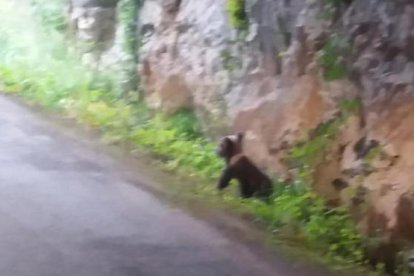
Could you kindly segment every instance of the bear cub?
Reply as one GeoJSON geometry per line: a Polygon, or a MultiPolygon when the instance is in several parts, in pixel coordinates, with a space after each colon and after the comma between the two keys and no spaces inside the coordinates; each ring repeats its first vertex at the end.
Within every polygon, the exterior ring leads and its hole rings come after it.
{"type": "Polygon", "coordinates": [[[227,187],[232,179],[237,179],[239,183],[240,196],[244,198],[249,198],[253,196],[260,198],[264,198],[269,197],[272,193],[272,183],[269,177],[265,174],[247,157],[243,153],[243,149],[242,145],[244,136],[242,132],[237,134],[223,137],[220,141],[217,148],[217,154],[225,160],[226,165],[217,184],[217,189],[222,190],[227,187]]]}

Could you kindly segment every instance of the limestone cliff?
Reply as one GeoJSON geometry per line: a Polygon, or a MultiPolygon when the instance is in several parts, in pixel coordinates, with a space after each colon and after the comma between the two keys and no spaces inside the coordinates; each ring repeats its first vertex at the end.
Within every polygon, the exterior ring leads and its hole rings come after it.
{"type": "MultiPolygon", "coordinates": [[[[307,172],[306,178],[316,191],[333,202],[347,204],[366,233],[380,230],[387,241],[414,240],[414,183],[414,45],[414,1],[404,0],[245,0],[248,29],[238,30],[229,21],[229,13],[226,9],[227,0],[145,0],[139,8],[137,36],[141,39],[140,57],[138,69],[145,98],[149,105],[164,112],[174,112],[185,107],[193,108],[208,134],[214,137],[227,132],[246,131],[246,152],[258,164],[282,176],[307,172]],[[295,148],[303,150],[295,156],[306,157],[306,143],[312,146],[314,142],[318,144],[305,166],[298,166],[291,154],[295,148]]],[[[97,10],[79,1],[72,1],[78,12],[72,11],[72,18],[86,10],[84,21],[88,18],[110,18],[111,22],[116,1],[91,5],[101,7],[97,10]]],[[[115,25],[99,24],[99,38],[113,47],[116,31],[115,25]]],[[[89,32],[81,20],[75,23],[79,37],[89,32]]],[[[105,56],[112,47],[108,46],[103,51],[105,56]]]]}

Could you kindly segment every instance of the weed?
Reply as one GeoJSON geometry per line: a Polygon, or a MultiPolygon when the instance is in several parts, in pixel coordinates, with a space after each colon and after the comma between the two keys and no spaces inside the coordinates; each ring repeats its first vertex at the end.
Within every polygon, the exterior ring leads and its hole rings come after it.
{"type": "Polygon", "coordinates": [[[66,17],[62,12],[64,9],[65,1],[63,0],[50,1],[47,3],[41,0],[32,0],[31,4],[34,11],[33,14],[39,18],[43,26],[47,26],[59,31],[65,30],[67,26],[67,22],[66,17]]]}
{"type": "Polygon", "coordinates": [[[341,99],[338,103],[340,109],[343,114],[343,115],[347,115],[358,112],[361,107],[362,104],[360,100],[356,98],[354,99],[341,99]]]}
{"type": "Polygon", "coordinates": [[[229,19],[231,26],[232,26],[239,30],[245,30],[249,27],[249,22],[247,14],[245,8],[245,0],[227,0],[226,5],[226,9],[229,15],[229,19]]]}
{"type": "Polygon", "coordinates": [[[318,162],[318,159],[324,156],[332,143],[338,132],[343,122],[342,120],[338,118],[320,124],[310,135],[310,139],[307,141],[299,143],[290,150],[288,160],[291,166],[299,169],[299,178],[302,183],[308,184],[312,182],[312,175],[314,167],[318,162]]]}
{"type": "Polygon", "coordinates": [[[344,60],[345,53],[346,53],[348,48],[346,42],[340,39],[336,36],[333,36],[327,41],[322,49],[319,53],[319,62],[322,67],[323,71],[323,77],[328,81],[339,79],[346,77],[348,73],[344,60]]]}
{"type": "Polygon", "coordinates": [[[157,115],[145,123],[145,125],[139,127],[132,131],[130,138],[135,144],[151,148],[152,151],[161,156],[167,160],[167,168],[172,170],[181,167],[191,168],[194,173],[208,179],[213,179],[217,177],[223,165],[222,161],[215,154],[214,145],[205,138],[200,137],[199,128],[193,124],[194,117],[187,111],[168,117],[161,115],[157,115]],[[183,123],[180,126],[175,123],[183,123]]]}
{"type": "Polygon", "coordinates": [[[341,111],[339,116],[328,121],[322,123],[309,133],[308,139],[298,143],[290,149],[287,161],[291,167],[299,169],[299,182],[308,184],[312,182],[312,176],[314,168],[328,152],[338,133],[341,127],[351,115],[359,111],[361,103],[358,99],[343,99],[338,102],[339,109],[341,111]]]}
{"type": "Polygon", "coordinates": [[[241,64],[241,60],[235,56],[228,50],[227,49],[222,51],[221,51],[220,55],[222,60],[222,62],[224,69],[230,72],[234,71],[236,68],[240,68],[242,66],[241,64]]]}
{"type": "Polygon", "coordinates": [[[333,23],[338,20],[342,12],[350,5],[353,0],[321,0],[322,6],[321,14],[321,18],[330,21],[333,23]]]}
{"type": "MultiPolygon", "coordinates": [[[[304,238],[312,247],[315,246],[326,253],[327,255],[336,259],[343,258],[349,262],[361,263],[363,259],[362,244],[363,238],[358,232],[353,221],[345,208],[341,208],[327,209],[325,202],[310,192],[309,185],[312,181],[312,177],[315,166],[321,162],[335,140],[341,127],[346,121],[349,116],[357,111],[360,105],[359,100],[354,100],[344,99],[339,102],[341,113],[338,117],[326,122],[322,123],[314,130],[309,135],[309,140],[299,143],[290,150],[288,159],[291,166],[298,168],[298,182],[300,189],[296,189],[296,194],[292,195],[291,191],[283,193],[282,197],[277,197],[275,209],[278,206],[284,206],[288,210],[283,210],[282,214],[276,216],[280,218],[286,215],[288,220],[293,220],[293,224],[300,224],[296,228],[304,238]]],[[[280,225],[281,220],[276,220],[276,225],[280,225]]],[[[287,224],[292,225],[292,221],[287,224]]],[[[282,221],[282,225],[286,223],[282,221]]]]}
{"type": "Polygon", "coordinates": [[[169,119],[165,121],[168,123],[168,127],[177,129],[178,132],[191,139],[195,139],[200,138],[202,137],[201,128],[198,122],[197,118],[192,110],[185,109],[177,112],[172,116],[168,118],[169,119]]]}
{"type": "Polygon", "coordinates": [[[120,72],[122,76],[121,81],[122,86],[124,86],[119,89],[123,92],[127,92],[131,90],[137,93],[139,80],[136,71],[136,66],[138,63],[139,56],[138,58],[140,42],[139,34],[137,24],[137,19],[140,7],[141,7],[141,0],[121,0],[119,4],[118,12],[120,20],[120,27],[123,31],[123,50],[126,55],[126,58],[123,62],[123,70],[120,72]]]}

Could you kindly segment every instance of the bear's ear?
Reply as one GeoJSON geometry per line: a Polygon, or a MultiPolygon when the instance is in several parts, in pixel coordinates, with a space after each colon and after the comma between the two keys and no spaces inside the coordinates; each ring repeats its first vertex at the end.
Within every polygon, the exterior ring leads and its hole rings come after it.
{"type": "Polygon", "coordinates": [[[230,144],[232,142],[230,138],[228,137],[223,137],[221,140],[222,143],[225,144],[230,144]]]}
{"type": "Polygon", "coordinates": [[[222,137],[220,140],[220,144],[225,145],[229,145],[233,143],[232,139],[227,136],[226,137],[222,137]]]}
{"type": "Polygon", "coordinates": [[[231,154],[234,142],[228,137],[222,137],[216,150],[216,152],[219,156],[223,158],[227,158],[231,157],[231,154]]]}
{"type": "Polygon", "coordinates": [[[226,136],[226,137],[221,138],[220,143],[221,150],[228,152],[231,148],[234,142],[231,138],[226,136]]]}
{"type": "Polygon", "coordinates": [[[235,135],[237,136],[237,140],[239,143],[243,141],[244,137],[244,133],[243,132],[239,132],[235,135]]]}

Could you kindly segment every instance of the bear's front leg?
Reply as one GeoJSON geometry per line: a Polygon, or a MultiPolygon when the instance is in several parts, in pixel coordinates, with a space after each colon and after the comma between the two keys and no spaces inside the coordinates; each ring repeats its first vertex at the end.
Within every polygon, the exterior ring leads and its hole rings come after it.
{"type": "Polygon", "coordinates": [[[217,189],[222,190],[227,187],[228,187],[233,176],[232,177],[232,172],[231,168],[226,167],[222,172],[217,184],[217,189]]]}

